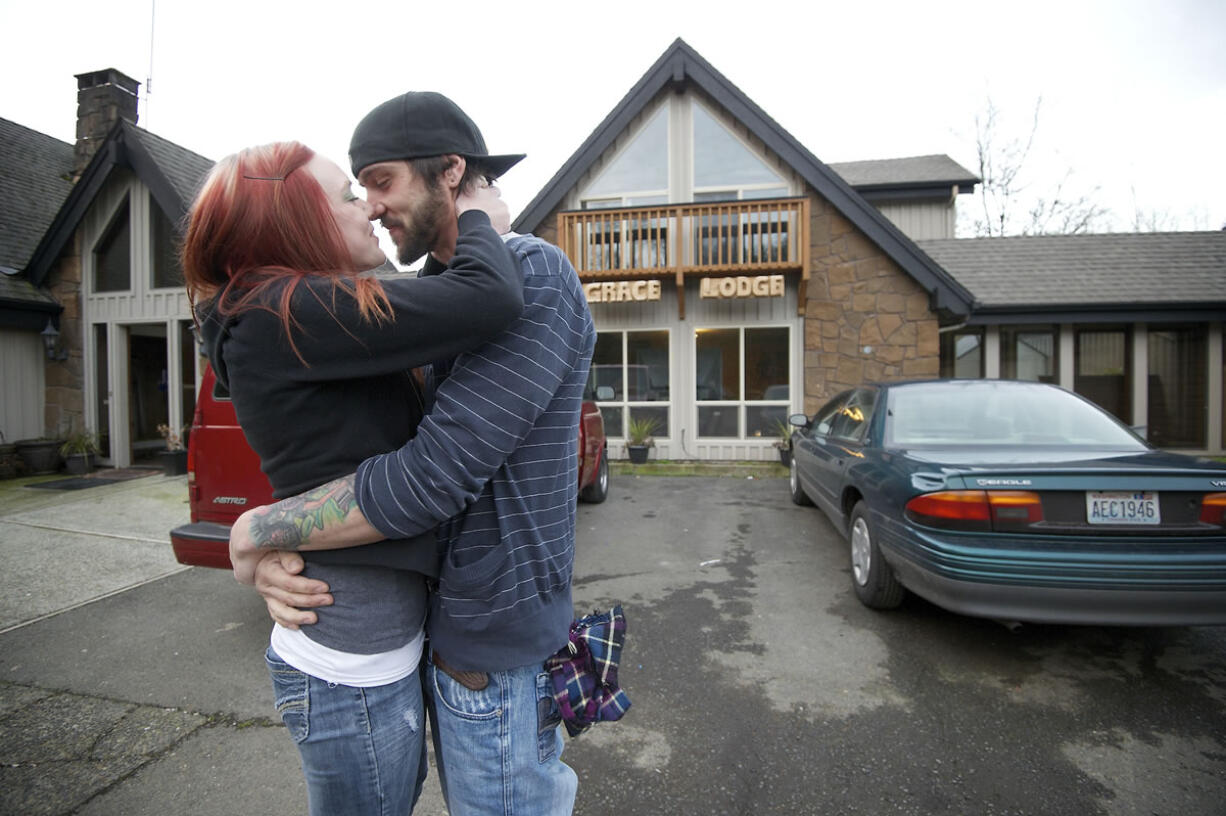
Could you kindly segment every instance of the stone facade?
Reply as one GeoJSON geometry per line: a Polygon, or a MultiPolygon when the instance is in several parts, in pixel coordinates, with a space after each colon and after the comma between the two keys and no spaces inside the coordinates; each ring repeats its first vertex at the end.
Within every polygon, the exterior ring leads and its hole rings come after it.
{"type": "Polygon", "coordinates": [[[84,393],[85,393],[83,344],[85,327],[82,320],[82,283],[80,237],[79,232],[67,245],[64,252],[48,277],[50,291],[55,300],[64,307],[59,319],[60,346],[68,355],[66,360],[46,361],[45,414],[45,426],[51,434],[60,436],[85,429],[84,393]]]}
{"type": "Polygon", "coordinates": [[[805,412],[812,415],[833,395],[865,382],[934,377],[939,374],[939,341],[937,316],[930,309],[928,293],[824,199],[810,189],[810,274],[805,305],[804,380],[805,412]]]}

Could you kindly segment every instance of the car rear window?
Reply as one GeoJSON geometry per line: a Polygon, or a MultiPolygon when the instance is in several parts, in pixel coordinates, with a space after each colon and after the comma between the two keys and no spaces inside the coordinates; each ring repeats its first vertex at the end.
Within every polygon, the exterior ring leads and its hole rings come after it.
{"type": "Polygon", "coordinates": [[[976,381],[916,384],[891,389],[888,396],[886,446],[963,445],[1037,445],[1118,450],[1146,450],[1146,445],[1113,417],[1091,403],[1058,387],[1034,383],[976,381]]]}

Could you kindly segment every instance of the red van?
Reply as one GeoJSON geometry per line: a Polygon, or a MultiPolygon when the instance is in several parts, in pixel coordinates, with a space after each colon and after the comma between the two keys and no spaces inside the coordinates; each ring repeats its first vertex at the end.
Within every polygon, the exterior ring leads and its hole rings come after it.
{"type": "MultiPolygon", "coordinates": [[[[188,479],[190,523],[177,527],[169,533],[176,560],[187,565],[231,569],[228,553],[230,524],[246,509],[273,502],[271,485],[260,469],[258,457],[247,443],[227,394],[218,385],[211,367],[207,367],[203,375],[188,444],[188,479]]],[[[606,438],[600,409],[593,400],[594,393],[585,394],[579,428],[579,495],[582,502],[599,503],[607,499],[609,484],[606,438]]]]}

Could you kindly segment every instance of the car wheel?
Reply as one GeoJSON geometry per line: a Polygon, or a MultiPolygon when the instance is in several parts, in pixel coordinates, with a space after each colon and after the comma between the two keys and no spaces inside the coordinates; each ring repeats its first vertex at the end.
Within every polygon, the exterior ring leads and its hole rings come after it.
{"type": "Polygon", "coordinates": [[[884,559],[877,544],[874,532],[869,522],[868,507],[860,500],[853,509],[848,527],[853,584],[856,593],[862,604],[875,609],[893,609],[902,602],[906,591],[884,559]]]}
{"type": "Polygon", "coordinates": [[[793,454],[789,467],[789,483],[792,502],[797,505],[807,506],[813,503],[804,492],[800,483],[795,455],[793,454]]]}
{"type": "Polygon", "coordinates": [[[595,480],[580,492],[580,498],[583,502],[595,504],[604,502],[608,496],[609,482],[609,471],[607,455],[607,450],[602,450],[595,480]]]}

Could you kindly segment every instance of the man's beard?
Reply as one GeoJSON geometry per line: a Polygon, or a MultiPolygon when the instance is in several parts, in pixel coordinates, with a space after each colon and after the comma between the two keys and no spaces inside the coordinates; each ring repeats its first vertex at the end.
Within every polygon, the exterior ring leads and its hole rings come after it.
{"type": "Polygon", "coordinates": [[[412,205],[406,219],[407,223],[400,223],[402,234],[401,240],[397,245],[398,259],[401,264],[411,265],[432,249],[438,238],[441,221],[446,213],[446,200],[442,185],[437,185],[428,189],[427,195],[418,202],[412,205]]]}

